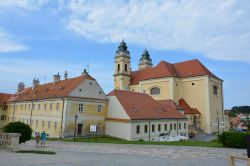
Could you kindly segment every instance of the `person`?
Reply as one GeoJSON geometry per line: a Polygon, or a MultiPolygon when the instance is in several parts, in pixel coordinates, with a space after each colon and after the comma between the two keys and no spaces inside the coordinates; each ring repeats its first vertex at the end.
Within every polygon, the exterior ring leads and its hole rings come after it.
{"type": "Polygon", "coordinates": [[[47,137],[47,135],[44,130],[41,134],[41,146],[42,148],[42,144],[45,148],[45,144],[47,137]]]}
{"type": "Polygon", "coordinates": [[[40,133],[38,133],[40,132],[36,133],[36,147],[39,148],[39,144],[40,140],[41,136],[40,138],[40,133]]]}

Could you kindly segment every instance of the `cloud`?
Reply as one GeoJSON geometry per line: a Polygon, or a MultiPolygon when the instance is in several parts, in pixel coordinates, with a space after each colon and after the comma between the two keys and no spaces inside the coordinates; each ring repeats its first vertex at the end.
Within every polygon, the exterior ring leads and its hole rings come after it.
{"type": "Polygon", "coordinates": [[[159,0],[152,1],[144,0],[140,0],[122,1],[112,0],[84,1],[76,0],[71,2],[67,5],[72,14],[68,17],[67,27],[85,38],[103,43],[116,43],[124,39],[129,42],[146,47],[161,50],[183,50],[202,54],[208,58],[217,60],[246,61],[250,62],[250,51],[249,47],[250,39],[250,1],[246,0],[239,1],[237,0],[215,0],[211,2],[210,0],[171,0],[167,1],[159,0]]]}
{"type": "Polygon", "coordinates": [[[38,9],[43,6],[47,4],[50,1],[48,0],[34,0],[36,1],[32,0],[0,0],[0,8],[20,8],[28,10],[34,10],[38,9]]]}
{"type": "Polygon", "coordinates": [[[1,32],[1,28],[0,31],[0,53],[12,52],[23,51],[28,49],[27,47],[22,44],[21,44],[17,42],[12,39],[13,37],[9,34],[5,32],[1,32]]]}

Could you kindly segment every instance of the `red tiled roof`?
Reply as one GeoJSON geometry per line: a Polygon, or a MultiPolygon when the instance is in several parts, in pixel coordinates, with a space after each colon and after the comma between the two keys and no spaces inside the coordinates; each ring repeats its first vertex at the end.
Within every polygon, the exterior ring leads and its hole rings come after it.
{"type": "Polygon", "coordinates": [[[69,95],[79,84],[85,80],[95,80],[95,79],[88,75],[84,75],[86,76],[81,76],[60,81],[55,84],[53,84],[53,82],[45,84],[39,85],[38,85],[33,91],[31,87],[27,88],[26,88],[20,92],[17,93],[12,96],[8,101],[16,101],[35,100],[52,98],[65,97],[69,95]]]}
{"type": "Polygon", "coordinates": [[[184,114],[202,114],[195,108],[191,108],[183,98],[179,100],[179,106],[185,109],[184,114]]]}
{"type": "Polygon", "coordinates": [[[8,100],[12,95],[13,94],[0,93],[0,106],[2,106],[6,105],[6,104],[8,100]]]}
{"type": "Polygon", "coordinates": [[[146,94],[134,92],[119,90],[113,90],[112,92],[107,95],[112,96],[116,96],[120,103],[121,104],[128,115],[132,120],[139,119],[137,120],[144,119],[186,119],[184,115],[183,115],[175,109],[170,105],[161,104],[155,100],[150,96],[146,94]]]}
{"type": "Polygon", "coordinates": [[[169,62],[161,61],[157,66],[153,67],[150,67],[145,69],[134,71],[131,74],[131,85],[134,85],[139,83],[139,81],[150,79],[160,78],[167,77],[177,77],[181,78],[199,76],[208,75],[220,79],[217,77],[204,66],[200,61],[195,59],[196,60],[191,60],[173,64],[167,63],[169,62]]]}

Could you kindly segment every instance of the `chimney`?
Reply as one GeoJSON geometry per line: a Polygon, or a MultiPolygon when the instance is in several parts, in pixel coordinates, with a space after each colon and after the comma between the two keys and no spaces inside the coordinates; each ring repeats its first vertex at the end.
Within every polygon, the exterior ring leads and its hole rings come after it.
{"type": "Polygon", "coordinates": [[[39,79],[35,79],[34,77],[33,82],[32,90],[33,90],[37,87],[38,87],[40,82],[39,79]]]}
{"type": "Polygon", "coordinates": [[[64,77],[65,80],[67,80],[68,76],[67,70],[65,70],[64,77]]]}
{"type": "Polygon", "coordinates": [[[88,75],[88,73],[86,69],[85,68],[82,74],[82,76],[84,76],[88,75]]]}
{"type": "Polygon", "coordinates": [[[18,85],[18,92],[22,92],[20,91],[24,90],[25,87],[24,82],[19,82],[18,85]]]}
{"type": "Polygon", "coordinates": [[[60,81],[60,77],[59,72],[58,74],[53,76],[53,83],[54,85],[58,82],[60,81]]]}

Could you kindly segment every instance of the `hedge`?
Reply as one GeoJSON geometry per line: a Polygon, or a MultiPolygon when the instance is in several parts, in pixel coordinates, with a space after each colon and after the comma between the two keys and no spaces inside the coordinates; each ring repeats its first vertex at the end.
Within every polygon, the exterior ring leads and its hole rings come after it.
{"type": "Polygon", "coordinates": [[[21,122],[11,122],[5,126],[3,130],[3,132],[10,133],[21,133],[20,140],[19,138],[19,143],[24,143],[29,140],[31,139],[32,135],[32,130],[29,125],[26,124],[21,122]]]}
{"type": "Polygon", "coordinates": [[[220,142],[224,145],[223,146],[227,147],[236,148],[246,148],[246,135],[250,135],[250,132],[223,132],[220,136],[219,134],[219,138],[220,142]]]}

